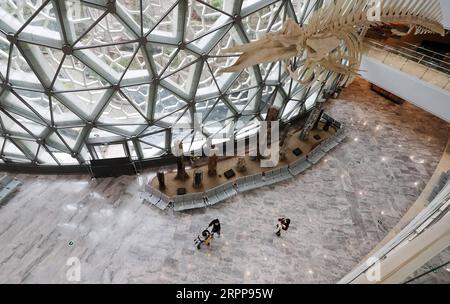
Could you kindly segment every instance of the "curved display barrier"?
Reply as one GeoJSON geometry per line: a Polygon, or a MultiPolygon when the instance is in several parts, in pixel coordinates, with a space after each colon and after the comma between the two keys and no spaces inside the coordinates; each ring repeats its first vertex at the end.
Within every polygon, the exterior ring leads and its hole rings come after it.
{"type": "MultiPolygon", "coordinates": [[[[344,127],[340,123],[336,122],[331,125],[335,130],[329,138],[321,139],[319,143],[314,144],[312,149],[306,153],[295,157],[295,159],[287,164],[283,163],[273,169],[252,174],[236,176],[214,187],[208,188],[203,191],[178,195],[169,195],[163,191],[157,189],[157,179],[155,178],[145,185],[145,192],[143,195],[143,199],[146,204],[152,205],[162,210],[173,208],[174,211],[182,211],[206,207],[214,205],[226,200],[240,193],[275,184],[292,178],[307,170],[317,163],[330,151],[345,139],[344,127]]],[[[294,134],[291,138],[297,138],[294,134]]],[[[193,183],[191,180],[185,183],[193,183]]],[[[171,188],[172,194],[175,189],[171,188]]]]}

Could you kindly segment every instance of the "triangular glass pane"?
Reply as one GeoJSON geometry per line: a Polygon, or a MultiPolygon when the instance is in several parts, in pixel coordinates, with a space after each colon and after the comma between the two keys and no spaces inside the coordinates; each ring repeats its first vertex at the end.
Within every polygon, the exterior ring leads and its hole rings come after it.
{"type": "Polygon", "coordinates": [[[108,125],[107,128],[112,132],[117,133],[117,135],[128,137],[133,136],[142,132],[146,128],[147,124],[143,124],[123,125],[108,125]]]}
{"type": "Polygon", "coordinates": [[[54,124],[57,126],[71,125],[78,124],[82,123],[82,120],[60,102],[59,102],[57,98],[53,97],[52,96],[51,104],[52,102],[52,107],[54,124]]]}
{"type": "Polygon", "coordinates": [[[147,127],[143,133],[141,134],[144,136],[146,136],[148,134],[157,132],[165,130],[165,129],[155,125],[153,125],[148,127],[147,127]]]}
{"type": "Polygon", "coordinates": [[[280,82],[280,76],[283,74],[284,70],[282,67],[281,62],[277,62],[275,63],[271,63],[261,64],[258,66],[260,70],[262,79],[267,82],[275,83],[280,82]]]}
{"type": "Polygon", "coordinates": [[[248,91],[248,90],[259,86],[259,82],[258,79],[261,81],[259,77],[258,78],[259,74],[256,67],[248,67],[238,74],[234,73],[234,80],[230,87],[228,88],[227,93],[230,94],[237,92],[248,91]]]}
{"type": "Polygon", "coordinates": [[[10,44],[6,37],[3,33],[0,32],[0,73],[4,79],[6,77],[8,65],[9,52],[10,44]]]}
{"type": "Polygon", "coordinates": [[[77,113],[81,113],[80,115],[84,114],[85,117],[89,117],[94,111],[99,102],[102,98],[106,92],[106,90],[93,90],[89,91],[83,91],[63,93],[58,93],[57,96],[60,102],[64,103],[69,109],[73,109],[77,113]]]}
{"type": "Polygon", "coordinates": [[[178,5],[170,9],[177,0],[168,0],[166,1],[162,0],[158,1],[152,0],[144,0],[143,3],[144,8],[143,11],[143,20],[144,32],[147,33],[151,30],[150,35],[150,40],[152,35],[163,37],[176,37],[176,26],[178,18],[178,5]]]}
{"type": "Polygon", "coordinates": [[[196,114],[198,119],[202,121],[206,118],[209,112],[212,111],[213,107],[220,101],[218,98],[213,98],[215,99],[211,99],[198,102],[195,103],[196,114]]]}
{"type": "Polygon", "coordinates": [[[202,73],[201,71],[198,87],[196,94],[197,99],[211,98],[211,97],[220,95],[220,92],[226,88],[227,81],[231,78],[232,74],[225,74],[220,71],[222,67],[219,65],[221,61],[225,64],[226,60],[222,60],[220,60],[225,58],[220,57],[208,58],[203,64],[202,73]]]}
{"type": "Polygon", "coordinates": [[[19,145],[23,151],[26,151],[26,155],[27,153],[29,159],[34,159],[38,151],[39,145],[36,141],[26,140],[18,139],[14,139],[14,140],[18,146],[19,145]]]}
{"type": "Polygon", "coordinates": [[[108,86],[110,84],[94,71],[87,66],[80,60],[73,56],[67,56],[57,77],[55,84],[55,90],[60,91],[82,90],[96,88],[100,88],[108,86]]]}
{"type": "Polygon", "coordinates": [[[0,105],[6,110],[13,113],[19,114],[30,119],[31,120],[38,122],[44,123],[44,121],[37,115],[31,109],[31,107],[29,107],[23,102],[18,97],[11,93],[4,93],[1,99],[0,100],[0,105]]]}
{"type": "Polygon", "coordinates": [[[120,136],[120,135],[100,129],[96,128],[93,128],[90,133],[89,135],[89,139],[105,138],[110,137],[115,137],[120,136]]]}
{"type": "MultiPolygon", "coordinates": [[[[50,0],[39,12],[31,21],[30,23],[26,25],[22,32],[19,34],[19,38],[21,35],[30,34],[34,35],[37,33],[40,35],[47,37],[56,37],[61,38],[61,33],[56,10],[50,0]]],[[[36,3],[35,7],[38,8],[43,1],[33,1],[36,3]]],[[[27,1],[27,5],[33,6],[32,1],[27,1]]]]}
{"type": "Polygon", "coordinates": [[[112,14],[108,14],[89,31],[74,47],[82,47],[97,46],[107,44],[123,43],[129,41],[129,42],[135,40],[137,37],[126,27],[112,14]]]}
{"type": "Polygon", "coordinates": [[[171,92],[164,88],[160,87],[156,100],[155,104],[154,115],[154,119],[157,120],[161,118],[167,116],[171,116],[164,120],[166,121],[173,122],[181,115],[180,111],[183,111],[187,104],[184,100],[180,99],[171,92]]]}
{"type": "Polygon", "coordinates": [[[220,138],[222,135],[225,139],[226,138],[230,135],[231,135],[234,129],[234,118],[230,118],[223,121],[211,122],[207,124],[204,124],[203,129],[207,132],[211,134],[216,139],[220,138]]]}
{"type": "Polygon", "coordinates": [[[255,116],[251,115],[252,116],[243,116],[238,120],[237,121],[235,125],[235,134],[236,138],[241,138],[244,136],[249,136],[253,134],[257,131],[260,126],[260,122],[255,116]]]}
{"type": "Polygon", "coordinates": [[[37,161],[41,164],[53,165],[57,165],[56,161],[54,159],[47,151],[42,145],[39,150],[39,152],[37,156],[37,161]]]}
{"type": "Polygon", "coordinates": [[[164,149],[165,145],[165,132],[160,132],[153,134],[144,136],[139,138],[139,141],[155,146],[161,149],[164,149]]]}
{"type": "Polygon", "coordinates": [[[146,124],[146,121],[140,113],[122,96],[118,93],[116,93],[111,99],[100,117],[98,121],[103,124],[115,125],[130,124],[146,124]]]}
{"type": "Polygon", "coordinates": [[[176,55],[177,49],[177,47],[166,45],[160,44],[156,45],[156,44],[149,43],[148,42],[147,47],[152,54],[153,61],[154,65],[154,67],[158,75],[160,75],[169,63],[172,57],[176,55]]]}
{"type": "Polygon", "coordinates": [[[53,156],[57,159],[60,164],[65,165],[78,165],[79,163],[76,159],[71,156],[71,154],[57,151],[56,150],[54,151],[51,149],[53,156]]]}
{"type": "Polygon", "coordinates": [[[29,82],[35,84],[40,84],[40,82],[36,76],[34,72],[25,59],[19,51],[16,46],[13,46],[13,51],[11,56],[10,65],[10,75],[11,83],[14,84],[17,82],[29,82]]]}
{"type": "Polygon", "coordinates": [[[142,137],[139,139],[139,143],[142,149],[143,154],[144,158],[149,158],[162,155],[166,152],[165,148],[166,136],[166,132],[160,132],[158,133],[142,137]]]}
{"type": "Polygon", "coordinates": [[[46,63],[45,69],[48,75],[51,77],[50,79],[52,82],[62,62],[64,55],[62,51],[56,49],[45,47],[40,46],[39,48],[41,53],[44,57],[46,60],[45,65],[46,63]]]}
{"type": "MultiPolygon", "coordinates": [[[[187,14],[185,30],[185,38],[188,42],[195,40],[194,44],[198,47],[204,48],[207,44],[206,41],[211,39],[211,33],[217,32],[213,34],[221,34],[216,31],[223,28],[223,26],[231,21],[231,17],[200,2],[194,0],[190,0],[187,14]]],[[[210,1],[213,2],[220,2],[218,1],[210,1]]]]}
{"type": "MultiPolygon", "coordinates": [[[[16,119],[19,123],[36,137],[40,138],[46,128],[46,126],[41,124],[39,124],[33,121],[18,115],[11,113],[9,114],[16,119]]],[[[15,124],[15,126],[13,126],[14,131],[23,132],[21,131],[26,132],[27,138],[29,135],[29,133],[22,129],[19,125],[20,124],[15,124]]]]}
{"type": "Polygon", "coordinates": [[[176,53],[176,54],[171,61],[168,67],[164,72],[162,76],[163,79],[166,76],[182,69],[185,69],[193,64],[198,58],[198,57],[191,53],[184,50],[180,50],[180,51],[176,53]]]}
{"type": "Polygon", "coordinates": [[[122,91],[133,104],[140,109],[141,113],[145,114],[146,116],[148,108],[150,100],[149,99],[150,86],[149,84],[145,84],[143,85],[127,87],[122,88],[122,91]]]}
{"type": "Polygon", "coordinates": [[[250,90],[246,90],[238,92],[230,93],[232,94],[227,95],[227,97],[229,101],[239,112],[243,111],[246,107],[246,106],[251,100],[255,100],[255,95],[257,91],[257,89],[252,89],[250,90]]]}
{"type": "Polygon", "coordinates": [[[266,113],[271,104],[275,97],[274,94],[276,94],[275,89],[277,87],[271,86],[264,86],[262,90],[262,95],[259,112],[262,113],[266,113]]]}
{"type": "Polygon", "coordinates": [[[45,141],[45,143],[47,146],[48,147],[55,148],[50,150],[52,151],[55,149],[57,149],[59,151],[64,151],[68,153],[70,153],[71,152],[64,143],[61,139],[57,134],[57,133],[54,132],[48,136],[45,141]]]}
{"type": "Polygon", "coordinates": [[[283,116],[281,116],[283,120],[287,120],[293,116],[299,113],[299,111],[301,108],[301,106],[302,102],[298,100],[289,100],[284,108],[282,115],[283,116]]]}
{"type": "Polygon", "coordinates": [[[232,27],[220,41],[211,51],[209,54],[208,63],[219,86],[221,90],[224,90],[236,76],[237,73],[222,73],[221,70],[222,68],[230,66],[238,59],[239,55],[237,54],[225,54],[222,49],[233,47],[245,43],[237,31],[235,27],[232,27]]]}
{"type": "Polygon", "coordinates": [[[280,1],[270,5],[266,6],[252,14],[242,19],[242,23],[244,27],[246,34],[250,41],[258,40],[264,37],[268,31],[276,31],[282,28],[282,19],[284,15],[284,8],[280,10],[281,20],[278,15],[278,11],[281,5],[284,5],[285,1],[280,1]]]}
{"type": "Polygon", "coordinates": [[[191,90],[193,85],[193,81],[194,81],[198,72],[197,66],[201,63],[195,63],[186,67],[163,78],[163,81],[167,82],[171,86],[179,90],[188,94],[191,90]]]}
{"type": "Polygon", "coordinates": [[[0,1],[0,7],[7,13],[2,17],[3,21],[13,24],[16,23],[21,27],[28,21],[37,10],[41,9],[42,1],[39,1],[34,3],[26,1],[18,0],[12,1],[0,1]]]}
{"type": "Polygon", "coordinates": [[[208,125],[206,124],[210,124],[213,122],[220,122],[225,120],[225,118],[228,118],[233,116],[233,114],[227,106],[223,101],[219,101],[203,119],[203,124],[208,125]]]}
{"type": "MultiPolygon", "coordinates": [[[[136,54],[135,56],[132,60],[131,64],[130,64],[124,67],[128,67],[128,69],[125,74],[123,78],[122,83],[129,83],[133,78],[137,81],[141,79],[148,80],[150,75],[149,73],[149,69],[147,66],[145,57],[142,49],[139,49],[136,54]]],[[[134,54],[134,52],[130,55],[134,54]]]]}
{"type": "Polygon", "coordinates": [[[24,154],[14,143],[7,139],[4,146],[3,154],[8,158],[10,158],[22,160],[28,160],[28,159],[24,154]]]}
{"type": "Polygon", "coordinates": [[[195,63],[196,56],[184,51],[180,51],[174,58],[169,67],[165,71],[162,78],[166,82],[184,92],[189,92],[191,89],[198,70],[197,68],[200,62],[195,63]]]}
{"type": "MultiPolygon", "coordinates": [[[[2,112],[0,110],[0,117],[2,124],[0,124],[0,127],[3,133],[12,133],[13,128],[17,128],[18,125],[8,116],[2,112]]],[[[26,132],[25,131],[21,129],[20,131],[22,132],[26,132]]],[[[15,129],[16,131],[18,130],[16,129],[15,129]]]]}
{"type": "Polygon", "coordinates": [[[59,134],[64,140],[68,146],[72,149],[74,148],[81,133],[83,129],[84,128],[64,128],[62,129],[58,129],[57,131],[59,134]]]}
{"type": "Polygon", "coordinates": [[[43,93],[33,91],[29,91],[17,89],[13,89],[21,98],[25,100],[26,103],[43,117],[47,123],[52,121],[51,120],[49,100],[47,95],[43,93]]]}
{"type": "Polygon", "coordinates": [[[120,6],[127,14],[128,15],[132,17],[132,18],[141,29],[141,9],[140,0],[139,1],[121,0],[116,0],[116,4],[120,5],[120,6]]]}
{"type": "Polygon", "coordinates": [[[94,7],[85,5],[84,3],[78,0],[65,0],[65,5],[67,9],[67,17],[69,21],[73,26],[73,32],[74,34],[73,41],[77,40],[80,37],[91,27],[93,23],[97,20],[104,14],[104,10],[99,9],[94,7]]]}
{"type": "Polygon", "coordinates": [[[92,52],[103,62],[113,70],[121,75],[123,74],[133,58],[133,54],[134,54],[139,45],[138,43],[127,43],[129,44],[113,45],[107,45],[88,49],[92,52]]]}

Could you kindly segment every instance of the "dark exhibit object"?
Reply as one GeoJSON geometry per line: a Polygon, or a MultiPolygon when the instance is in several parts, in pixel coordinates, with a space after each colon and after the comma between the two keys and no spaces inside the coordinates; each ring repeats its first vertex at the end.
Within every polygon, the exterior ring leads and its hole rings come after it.
{"type": "Polygon", "coordinates": [[[317,117],[313,127],[313,129],[317,129],[320,121],[324,112],[324,111],[322,108],[319,113],[318,117],[317,117]]]}
{"type": "Polygon", "coordinates": [[[194,180],[193,187],[196,189],[201,188],[202,186],[203,172],[201,170],[197,170],[195,171],[194,172],[194,180]]]}
{"type": "Polygon", "coordinates": [[[236,175],[233,169],[231,169],[227,171],[224,173],[224,176],[228,179],[229,179],[235,176],[236,175]]]}
{"type": "Polygon", "coordinates": [[[186,193],[186,188],[178,188],[177,191],[177,195],[185,195],[186,193]]]}
{"type": "Polygon", "coordinates": [[[177,158],[177,172],[176,179],[183,180],[190,178],[185,169],[184,158],[185,157],[181,156],[177,158]]]}
{"type": "Polygon", "coordinates": [[[318,135],[318,134],[313,137],[313,138],[318,141],[322,139],[320,135],[318,135]]]}
{"type": "Polygon", "coordinates": [[[112,177],[118,177],[124,175],[136,175],[137,173],[135,168],[131,162],[129,156],[124,158],[118,158],[95,160],[91,160],[91,166],[90,166],[92,173],[93,177],[97,178],[112,177]]]}
{"type": "MultiPolygon", "coordinates": [[[[217,168],[218,158],[215,150],[213,150],[211,156],[209,156],[208,161],[208,176],[216,176],[217,174],[217,168]]],[[[214,147],[212,148],[214,149],[214,147]]]]}
{"type": "Polygon", "coordinates": [[[303,154],[303,151],[299,148],[297,148],[293,150],[293,154],[297,156],[299,156],[303,154]]]}
{"type": "Polygon", "coordinates": [[[270,141],[271,139],[271,134],[272,122],[277,121],[278,121],[278,118],[280,111],[279,107],[271,106],[268,110],[266,118],[267,124],[267,140],[270,141]]]}
{"type": "Polygon", "coordinates": [[[329,131],[330,126],[331,128],[332,122],[328,120],[327,120],[323,128],[324,131],[329,131]]]}
{"type": "Polygon", "coordinates": [[[181,180],[183,181],[189,178],[189,176],[186,171],[185,166],[183,152],[183,145],[181,141],[178,145],[178,151],[179,155],[177,158],[177,174],[175,179],[181,180]]]}
{"type": "Polygon", "coordinates": [[[323,110],[322,110],[324,102],[322,101],[317,101],[315,105],[311,111],[303,128],[300,133],[299,139],[303,141],[307,139],[312,129],[317,128],[318,123],[320,120],[323,113],[323,110]]]}
{"type": "Polygon", "coordinates": [[[405,100],[383,89],[373,84],[371,84],[371,89],[375,92],[393,102],[396,104],[400,105],[404,103],[405,101],[405,100]]]}
{"type": "Polygon", "coordinates": [[[245,158],[241,157],[239,157],[237,162],[236,169],[239,172],[245,172],[247,168],[246,167],[246,163],[245,158]]]}
{"type": "Polygon", "coordinates": [[[159,188],[160,190],[164,190],[166,188],[165,181],[165,176],[164,171],[160,170],[158,170],[157,175],[158,182],[159,184],[159,188]]]}

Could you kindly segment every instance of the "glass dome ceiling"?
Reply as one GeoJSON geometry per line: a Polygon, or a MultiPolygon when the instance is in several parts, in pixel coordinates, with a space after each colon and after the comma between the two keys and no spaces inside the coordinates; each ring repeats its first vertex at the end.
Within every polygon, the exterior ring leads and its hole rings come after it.
{"type": "Polygon", "coordinates": [[[233,64],[237,55],[223,56],[220,49],[260,38],[267,32],[279,30],[287,17],[302,22],[315,1],[239,0],[118,0],[114,1],[100,0],[0,0],[0,163],[28,163],[36,165],[71,165],[84,164],[93,158],[89,143],[124,141],[133,160],[154,158],[170,153],[170,146],[177,140],[182,140],[187,151],[200,148],[207,138],[218,134],[228,138],[241,135],[258,125],[265,117],[268,107],[272,105],[279,107],[281,120],[290,120],[305,112],[315,101],[324,84],[318,83],[304,87],[291,80],[280,63],[260,65],[245,70],[240,73],[222,74],[219,68],[233,64]],[[194,132],[194,117],[201,113],[201,132],[194,132]],[[191,126],[192,130],[178,129],[178,125],[191,126]]]}

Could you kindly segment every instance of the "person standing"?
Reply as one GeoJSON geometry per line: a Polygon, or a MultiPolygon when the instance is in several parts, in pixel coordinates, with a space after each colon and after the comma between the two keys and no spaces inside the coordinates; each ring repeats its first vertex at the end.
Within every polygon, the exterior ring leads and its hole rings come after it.
{"type": "Polygon", "coordinates": [[[205,245],[209,247],[212,239],[213,238],[213,234],[209,232],[209,230],[205,229],[207,230],[204,230],[202,234],[204,238],[204,241],[203,241],[205,245]]]}
{"type": "Polygon", "coordinates": [[[213,236],[216,234],[218,234],[220,238],[221,229],[221,225],[219,219],[215,219],[209,224],[208,228],[211,227],[212,227],[211,232],[213,236]]]}
{"type": "Polygon", "coordinates": [[[289,219],[284,218],[280,218],[279,217],[278,222],[276,226],[275,233],[279,238],[281,236],[281,232],[282,230],[287,231],[289,227],[291,220],[289,219]]]}
{"type": "Polygon", "coordinates": [[[276,226],[275,233],[278,237],[281,237],[281,231],[283,228],[282,219],[278,219],[278,222],[276,226]]]}
{"type": "Polygon", "coordinates": [[[287,231],[289,227],[291,221],[288,217],[286,220],[285,218],[283,222],[282,223],[284,232],[285,231],[287,231]]]}

